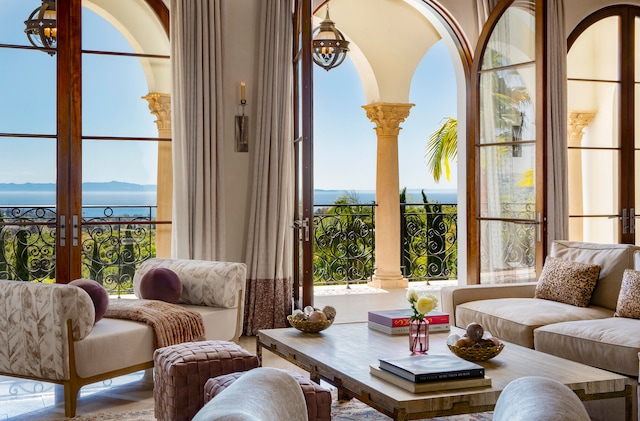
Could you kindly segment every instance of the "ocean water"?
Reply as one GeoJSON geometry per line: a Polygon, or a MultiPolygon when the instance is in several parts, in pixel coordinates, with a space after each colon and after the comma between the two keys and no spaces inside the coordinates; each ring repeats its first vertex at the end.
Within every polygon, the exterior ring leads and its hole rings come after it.
{"type": "MultiPolygon", "coordinates": [[[[329,205],[333,204],[340,196],[349,195],[357,195],[358,203],[365,204],[375,202],[375,190],[361,190],[357,191],[349,190],[314,190],[314,203],[316,206],[329,205]]],[[[425,190],[424,191],[429,201],[434,201],[443,204],[457,204],[457,191],[453,190],[425,190]]],[[[406,203],[422,203],[421,189],[407,189],[406,199],[406,203]]]]}
{"type": "MultiPolygon", "coordinates": [[[[102,216],[104,206],[119,206],[112,210],[113,216],[136,215],[149,215],[150,207],[156,207],[156,192],[147,190],[141,191],[124,191],[111,190],[107,191],[88,191],[83,193],[83,216],[88,217],[102,216]]],[[[55,207],[55,191],[47,190],[30,191],[26,190],[4,191],[0,190],[0,207],[55,207]]],[[[365,204],[375,202],[375,191],[369,190],[352,191],[342,190],[315,190],[314,195],[314,202],[316,206],[332,205],[340,197],[346,194],[357,197],[358,203],[365,204]]],[[[457,192],[449,190],[425,190],[428,200],[446,204],[457,204],[457,192]]],[[[407,203],[422,203],[421,190],[407,190],[407,203]]],[[[152,215],[155,216],[155,209],[151,209],[152,215]]]]}

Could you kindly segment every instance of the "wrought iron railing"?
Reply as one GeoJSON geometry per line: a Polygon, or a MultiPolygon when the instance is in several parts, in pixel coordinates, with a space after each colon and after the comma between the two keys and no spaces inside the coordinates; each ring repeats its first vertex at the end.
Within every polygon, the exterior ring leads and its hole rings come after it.
{"type": "MultiPolygon", "coordinates": [[[[155,256],[156,224],[161,223],[155,220],[155,206],[88,206],[83,208],[82,231],[82,276],[97,280],[113,293],[131,292],[134,270],[145,260],[155,256]]],[[[314,285],[362,283],[369,281],[375,270],[375,204],[355,204],[345,205],[334,204],[330,205],[316,205],[314,220],[314,285]]],[[[401,264],[404,276],[410,280],[430,281],[457,278],[457,204],[402,204],[401,209],[401,264]]],[[[43,282],[55,282],[55,266],[56,216],[54,207],[0,207],[0,279],[10,279],[43,282]]],[[[533,225],[511,225],[509,231],[501,232],[504,261],[512,267],[527,267],[532,265],[534,253],[533,225]]],[[[510,207],[520,215],[525,209],[510,207]]]]}
{"type": "MultiPolygon", "coordinates": [[[[314,252],[314,284],[319,285],[361,283],[368,282],[375,271],[375,204],[316,205],[314,220],[315,247],[314,252]]],[[[403,275],[411,281],[425,281],[455,279],[457,275],[457,205],[441,204],[421,204],[413,205],[401,204],[401,251],[403,275]]]]}
{"type": "MultiPolygon", "coordinates": [[[[156,235],[155,206],[84,206],[83,210],[81,243],[82,255],[82,276],[98,281],[111,293],[124,293],[132,291],[132,281],[135,270],[142,262],[155,255],[155,239],[156,235]]],[[[0,207],[0,279],[42,282],[55,282],[55,273],[56,213],[54,207],[29,207],[0,207]]]]}

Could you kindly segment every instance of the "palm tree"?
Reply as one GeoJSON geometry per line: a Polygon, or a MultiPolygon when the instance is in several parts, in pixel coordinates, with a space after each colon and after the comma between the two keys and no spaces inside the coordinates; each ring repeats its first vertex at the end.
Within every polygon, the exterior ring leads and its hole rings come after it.
{"type": "Polygon", "coordinates": [[[440,127],[430,135],[426,150],[426,157],[428,161],[428,167],[432,174],[435,181],[438,183],[442,175],[442,168],[444,165],[445,174],[447,181],[450,181],[451,167],[450,162],[456,158],[457,154],[457,119],[450,116],[442,119],[440,127]]]}

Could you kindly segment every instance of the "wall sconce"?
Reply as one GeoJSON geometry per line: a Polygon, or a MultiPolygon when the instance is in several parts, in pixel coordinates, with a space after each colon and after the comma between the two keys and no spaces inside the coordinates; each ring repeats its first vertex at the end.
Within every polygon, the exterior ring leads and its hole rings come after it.
{"type": "MultiPolygon", "coordinates": [[[[524,113],[520,112],[520,125],[512,125],[512,142],[522,142],[522,128],[524,120],[524,113]]],[[[512,157],[522,157],[522,144],[512,144],[512,157]]]]}
{"type": "Polygon", "coordinates": [[[245,107],[247,103],[246,98],[246,86],[245,82],[241,82],[240,87],[240,104],[242,108],[242,115],[235,116],[235,141],[236,139],[235,148],[235,152],[248,152],[248,116],[245,116],[245,107]]]}

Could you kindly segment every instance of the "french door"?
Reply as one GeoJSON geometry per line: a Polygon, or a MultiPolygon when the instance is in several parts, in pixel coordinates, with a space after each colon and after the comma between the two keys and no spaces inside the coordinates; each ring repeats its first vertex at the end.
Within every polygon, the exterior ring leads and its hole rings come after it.
{"type": "Polygon", "coordinates": [[[540,267],[543,253],[543,210],[542,131],[541,109],[536,94],[541,91],[541,67],[538,62],[539,50],[537,34],[544,4],[542,0],[522,1],[502,1],[491,16],[481,37],[473,66],[472,96],[475,112],[471,116],[471,172],[475,177],[469,180],[470,189],[469,204],[469,258],[468,283],[496,283],[533,281],[536,277],[536,267],[540,267]]]}
{"type": "Polygon", "coordinates": [[[569,238],[573,240],[607,243],[621,243],[640,244],[640,231],[637,227],[637,219],[640,212],[640,172],[636,167],[640,153],[640,133],[635,128],[640,116],[640,49],[637,44],[640,34],[640,9],[636,6],[615,6],[598,11],[581,22],[569,37],[567,62],[568,114],[568,158],[570,218],[569,223],[569,238]]]}
{"type": "MultiPolygon", "coordinates": [[[[168,68],[169,57],[159,54],[142,54],[119,46],[128,45],[123,35],[93,10],[91,1],[73,0],[55,2],[56,45],[46,51],[29,43],[24,32],[24,21],[32,11],[42,6],[41,0],[8,0],[1,5],[0,16],[0,89],[4,94],[2,115],[14,117],[0,119],[0,152],[10,167],[0,177],[0,243],[0,278],[30,281],[65,283],[81,277],[96,279],[113,291],[130,282],[136,263],[156,254],[156,226],[171,222],[156,220],[157,205],[122,206],[110,196],[97,200],[96,184],[117,184],[108,180],[128,181],[123,174],[127,168],[153,167],[154,185],[160,146],[171,140],[159,136],[147,103],[141,96],[149,93],[143,68],[151,75],[158,68],[168,68]],[[13,183],[31,189],[1,203],[6,186],[13,183]],[[144,89],[138,92],[131,84],[131,68],[139,67],[144,89]],[[118,97],[123,88],[139,103],[130,108],[131,98],[118,97]]],[[[168,30],[168,13],[161,1],[141,0],[131,4],[133,10],[151,9],[168,30]]]]}
{"type": "Polygon", "coordinates": [[[294,233],[294,298],[294,305],[298,308],[313,304],[313,188],[313,87],[311,47],[311,32],[312,4],[311,0],[295,0],[294,26],[295,30],[294,47],[294,135],[295,143],[294,147],[295,159],[295,203],[293,229],[294,233]]]}

